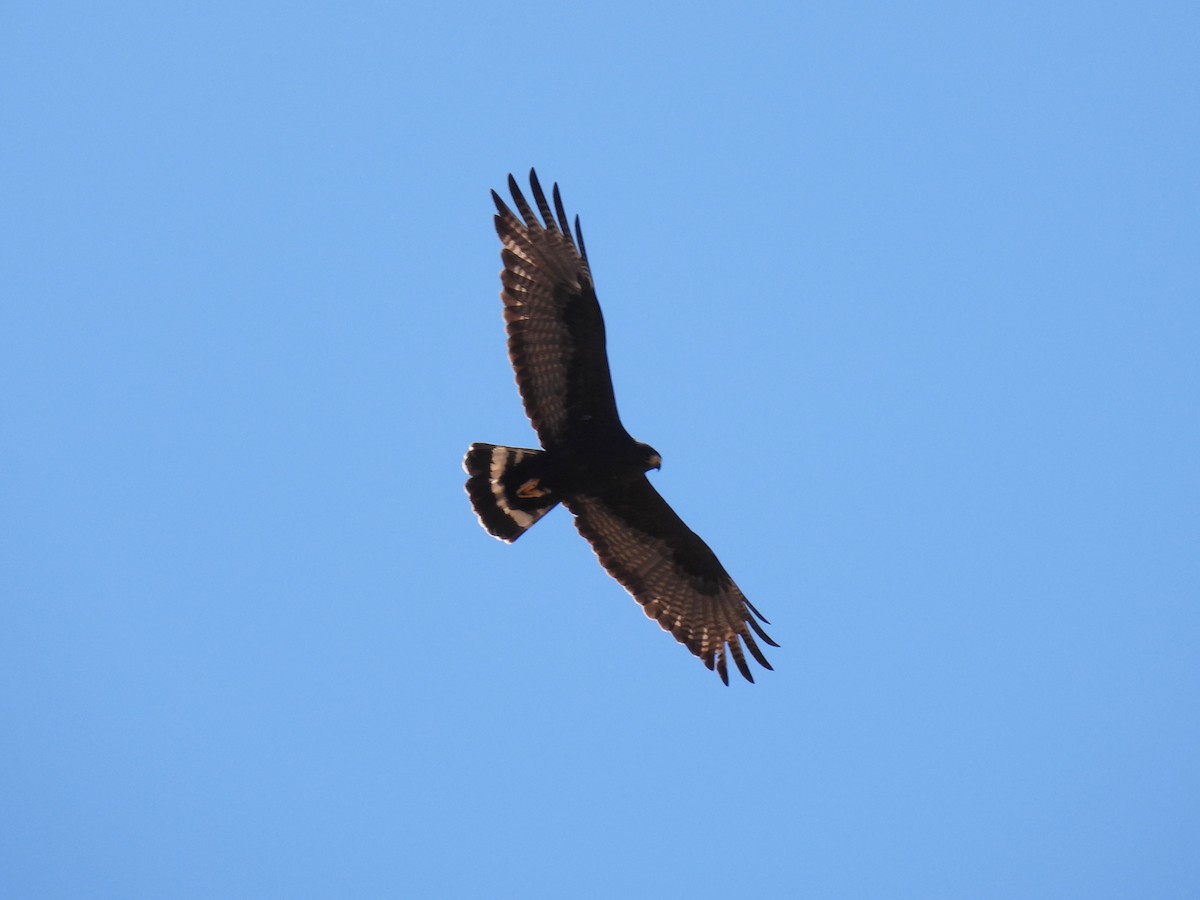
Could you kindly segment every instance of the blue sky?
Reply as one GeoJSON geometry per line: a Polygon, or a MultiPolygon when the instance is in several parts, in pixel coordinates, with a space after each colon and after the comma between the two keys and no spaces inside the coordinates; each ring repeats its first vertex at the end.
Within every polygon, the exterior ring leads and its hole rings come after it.
{"type": "Polygon", "coordinates": [[[14,897],[1194,897],[1200,894],[1200,466],[1200,120],[1200,15],[1193,4],[752,4],[748,7],[525,4],[219,4],[10,4],[0,15],[0,281],[0,717],[0,893],[14,897]],[[602,570],[561,509],[511,547],[481,531],[462,492],[461,456],[471,441],[531,443],[505,352],[490,191],[534,164],[581,218],[608,326],[610,358],[624,424],[665,457],[654,482],[773,622],[775,672],[726,688],[659,629],[602,570]]]}

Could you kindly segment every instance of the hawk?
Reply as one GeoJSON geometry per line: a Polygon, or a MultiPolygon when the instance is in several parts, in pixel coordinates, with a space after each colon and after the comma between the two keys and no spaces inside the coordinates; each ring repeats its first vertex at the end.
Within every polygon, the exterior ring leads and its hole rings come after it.
{"type": "Polygon", "coordinates": [[[731,656],[742,676],[753,682],[742,645],[761,666],[772,669],[754,638],[777,647],[758,622],[769,624],[738,588],[708,545],[681,520],[645,476],[650,469],[660,469],[661,457],[653,448],[630,437],[618,415],[607,357],[605,328],[577,215],[572,233],[556,183],[552,188],[553,212],[533,169],[529,174],[536,213],[510,174],[507,182],[519,217],[494,190],[496,229],[502,243],[502,293],[510,357],[525,410],[538,436],[541,449],[524,449],[485,443],[472,443],[465,457],[466,490],[482,526],[495,537],[512,543],[560,502],[573,514],[577,530],[592,546],[602,566],[636,599],[646,613],[728,683],[727,656],[731,656]]]}

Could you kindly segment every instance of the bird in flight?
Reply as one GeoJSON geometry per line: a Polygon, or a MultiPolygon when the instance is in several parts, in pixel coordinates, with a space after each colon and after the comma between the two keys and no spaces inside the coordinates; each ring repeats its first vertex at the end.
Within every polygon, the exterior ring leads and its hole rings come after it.
{"type": "Polygon", "coordinates": [[[533,170],[530,177],[535,213],[511,174],[507,180],[517,213],[494,191],[495,226],[502,244],[502,298],[508,337],[508,351],[526,413],[539,437],[540,449],[524,449],[485,443],[472,443],[465,457],[466,490],[482,526],[495,537],[512,543],[560,502],[573,514],[577,530],[592,546],[602,566],[629,591],[646,613],[728,683],[727,655],[746,679],[754,682],[742,645],[763,668],[772,669],[754,639],[777,647],[758,622],[769,624],[739,589],[707,544],[682,521],[645,476],[649,470],[661,468],[661,456],[650,446],[632,438],[619,420],[606,352],[605,328],[577,216],[573,236],[556,183],[552,188],[553,212],[533,170]]]}

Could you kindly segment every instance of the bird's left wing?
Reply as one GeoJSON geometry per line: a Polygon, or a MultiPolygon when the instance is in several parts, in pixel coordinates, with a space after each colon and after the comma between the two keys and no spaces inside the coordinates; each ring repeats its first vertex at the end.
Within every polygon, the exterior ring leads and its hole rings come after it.
{"type": "Polygon", "coordinates": [[[772,668],[756,644],[754,635],[771,646],[778,646],[758,624],[768,622],[745,597],[707,545],[676,514],[645,476],[599,494],[577,496],[564,501],[576,518],[576,527],[593,547],[603,567],[631,593],[646,613],[728,683],[727,649],[744,678],[754,682],[741,645],[766,669],[772,668]]]}

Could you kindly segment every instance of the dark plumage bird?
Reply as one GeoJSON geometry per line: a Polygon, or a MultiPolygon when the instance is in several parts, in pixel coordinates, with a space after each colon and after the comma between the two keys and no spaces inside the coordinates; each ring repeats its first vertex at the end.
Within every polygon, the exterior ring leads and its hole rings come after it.
{"type": "Polygon", "coordinates": [[[742,646],[765,668],[771,668],[754,639],[778,646],[758,624],[767,621],[744,596],[704,541],[688,528],[650,483],[645,473],[661,465],[659,453],[628,435],[618,416],[606,352],[604,325],[578,220],[572,233],[556,183],[552,210],[534,171],[529,172],[536,213],[510,174],[508,183],[519,217],[493,190],[496,229],[503,246],[502,293],[510,356],[525,409],[540,439],[541,450],[473,443],[464,460],[467,493],[485,530],[511,543],[560,502],[574,515],[577,529],[592,545],[603,567],[629,591],[646,612],[728,683],[727,653],[747,680],[753,681],[742,646]]]}

